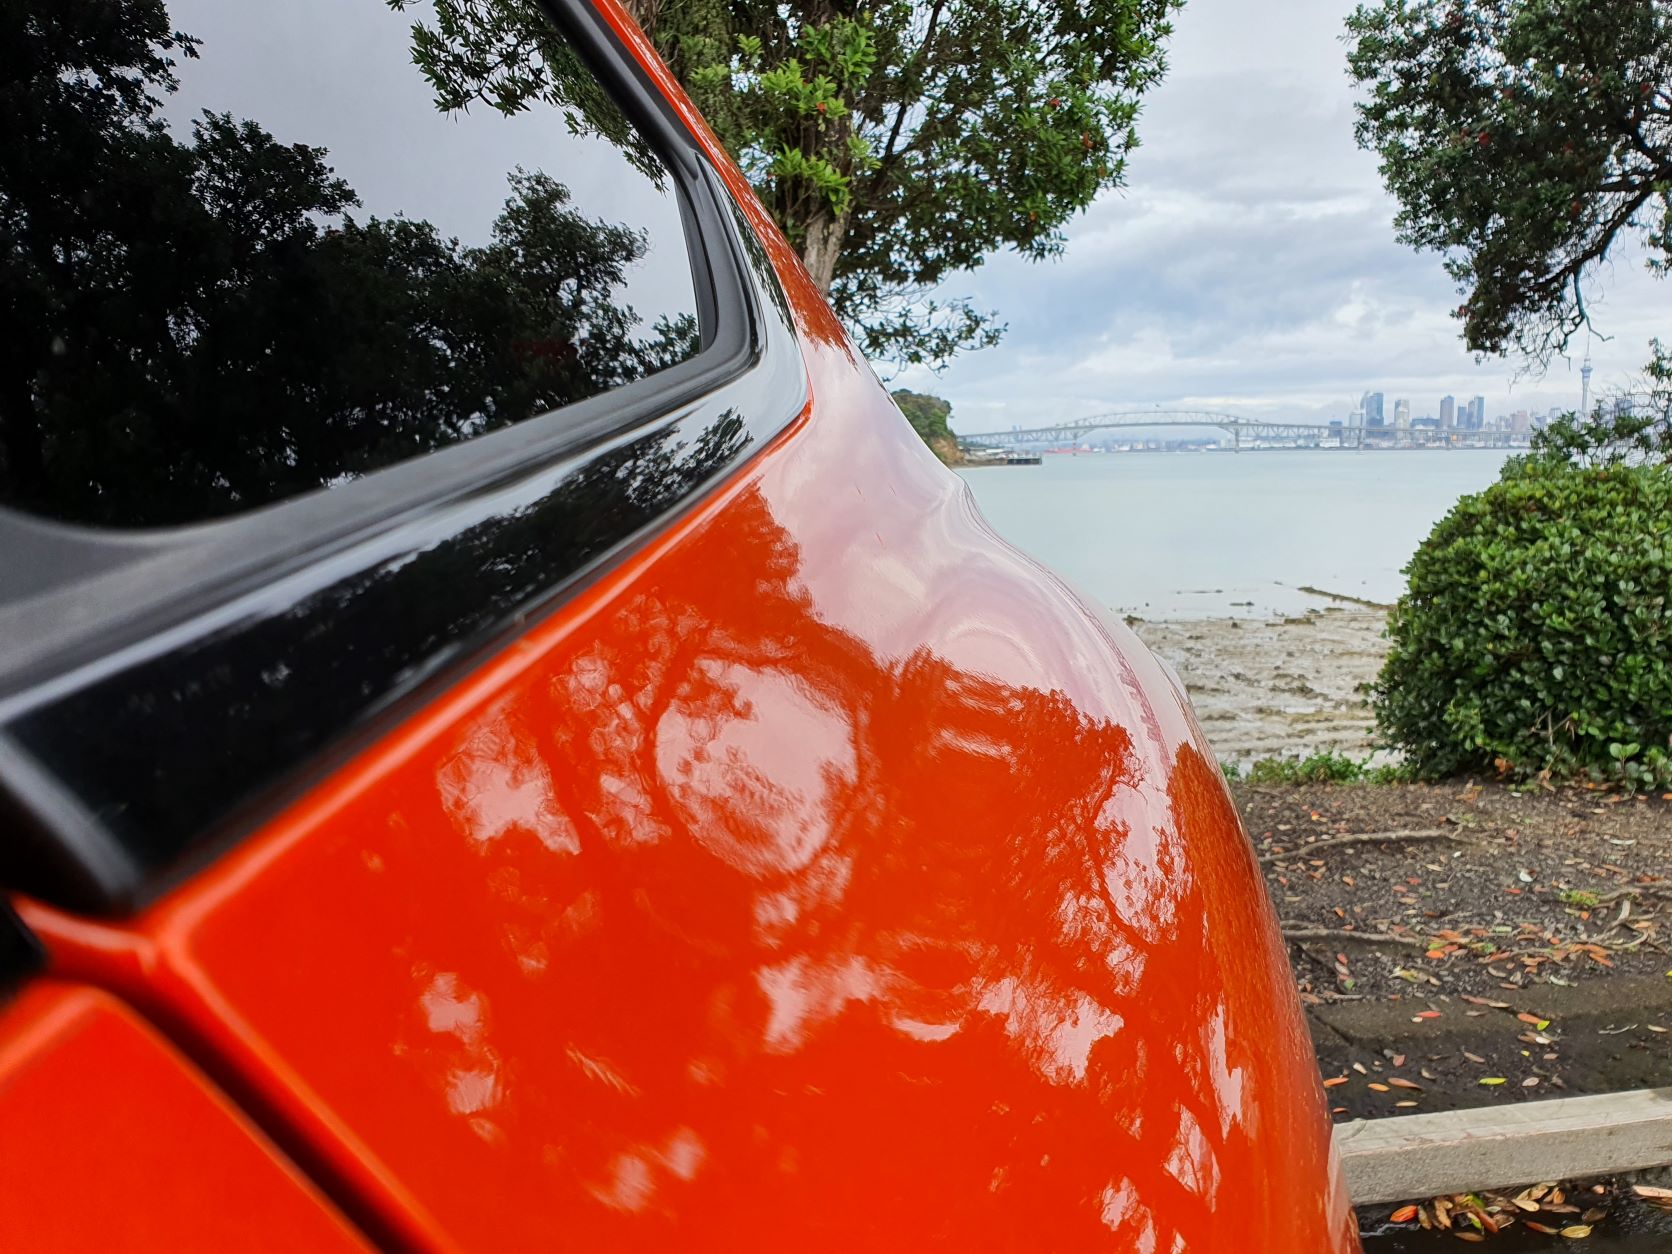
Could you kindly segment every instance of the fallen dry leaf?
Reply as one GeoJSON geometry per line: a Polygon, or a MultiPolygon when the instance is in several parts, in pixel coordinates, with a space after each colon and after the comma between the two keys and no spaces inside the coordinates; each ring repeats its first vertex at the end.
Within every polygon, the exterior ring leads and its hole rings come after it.
{"type": "Polygon", "coordinates": [[[1411,1204],[1399,1208],[1390,1215],[1390,1221],[1396,1223],[1409,1223],[1416,1219],[1418,1208],[1415,1204],[1411,1204]]]}
{"type": "Polygon", "coordinates": [[[1580,1239],[1590,1236],[1592,1232],[1592,1226],[1584,1224],[1566,1226],[1560,1230],[1560,1235],[1569,1239],[1580,1239]]]}
{"type": "Polygon", "coordinates": [[[1398,1088],[1421,1091],[1422,1086],[1408,1079],[1394,1076],[1388,1079],[1387,1083],[1392,1086],[1398,1088]]]}
{"type": "Polygon", "coordinates": [[[1367,1085],[1371,1090],[1379,1092],[1389,1092],[1389,1086],[1385,1084],[1372,1082],[1367,1085]]]}
{"type": "Polygon", "coordinates": [[[1483,1077],[1477,1082],[1483,1086],[1496,1086],[1506,1084],[1506,1078],[1502,1077],[1483,1077]]]}
{"type": "Polygon", "coordinates": [[[1348,1078],[1346,1075],[1335,1076],[1323,1080],[1323,1086],[1326,1088],[1331,1088],[1347,1082],[1348,1078]]]}

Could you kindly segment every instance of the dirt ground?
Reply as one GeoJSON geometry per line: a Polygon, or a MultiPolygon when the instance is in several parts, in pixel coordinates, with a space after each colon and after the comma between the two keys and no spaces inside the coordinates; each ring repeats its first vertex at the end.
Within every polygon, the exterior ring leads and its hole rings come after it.
{"type": "Polygon", "coordinates": [[[1323,603],[1304,614],[1275,619],[1231,617],[1190,621],[1134,621],[1134,628],[1144,641],[1178,670],[1209,740],[1223,761],[1245,764],[1256,759],[1333,751],[1364,758],[1372,752],[1373,720],[1360,687],[1374,679],[1385,654],[1385,613],[1349,604],[1323,603]]]}
{"type": "Polygon", "coordinates": [[[1406,1113],[1552,1096],[1672,1084],[1672,801],[1575,790],[1524,794],[1495,783],[1460,782],[1443,786],[1399,785],[1233,786],[1289,943],[1292,965],[1338,1118],[1406,1113]]]}
{"type": "MultiPolygon", "coordinates": [[[[1289,941],[1291,961],[1337,1118],[1399,1114],[1620,1089],[1672,1085],[1672,801],[1579,790],[1518,792],[1490,780],[1441,785],[1232,785],[1289,941]]],[[[1382,611],[1322,598],[1319,608],[1297,617],[1135,623],[1141,637],[1179,671],[1219,759],[1244,764],[1261,757],[1300,757],[1329,749],[1362,758],[1373,750],[1373,721],[1363,693],[1385,655],[1382,611]]]]}

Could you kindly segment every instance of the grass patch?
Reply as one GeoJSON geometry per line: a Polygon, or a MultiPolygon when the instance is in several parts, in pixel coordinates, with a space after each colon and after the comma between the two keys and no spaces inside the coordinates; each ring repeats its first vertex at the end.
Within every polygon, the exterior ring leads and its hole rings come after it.
{"type": "Polygon", "coordinates": [[[1328,783],[1349,783],[1390,784],[1407,782],[1414,777],[1403,764],[1375,764],[1333,752],[1323,752],[1300,757],[1258,759],[1244,770],[1238,763],[1221,763],[1227,779],[1244,780],[1253,784],[1298,785],[1328,783]]]}

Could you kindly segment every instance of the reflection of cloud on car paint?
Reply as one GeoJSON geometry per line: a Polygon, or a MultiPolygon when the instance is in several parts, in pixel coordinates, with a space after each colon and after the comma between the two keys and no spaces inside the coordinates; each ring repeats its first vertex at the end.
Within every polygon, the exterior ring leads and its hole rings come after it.
{"type": "Polygon", "coordinates": [[[482,720],[454,758],[436,776],[443,805],[464,835],[477,842],[493,841],[516,829],[530,832],[553,852],[578,853],[581,847],[574,826],[556,803],[549,771],[542,759],[502,721],[482,720]]]}
{"type": "Polygon", "coordinates": [[[851,807],[847,795],[856,775],[852,727],[840,712],[818,703],[782,669],[759,670],[707,656],[696,661],[657,725],[655,753],[659,776],[688,833],[722,860],[749,874],[762,877],[798,871],[807,866],[830,837],[833,819],[851,807]]]}
{"type": "Polygon", "coordinates": [[[445,971],[431,973],[421,965],[413,971],[422,986],[417,1003],[429,1038],[410,1036],[397,1051],[398,1056],[415,1060],[449,1112],[466,1119],[472,1131],[484,1141],[496,1142],[504,1133],[489,1114],[504,1098],[500,1059],[487,1040],[486,1002],[480,993],[464,984],[457,973],[445,971]]]}

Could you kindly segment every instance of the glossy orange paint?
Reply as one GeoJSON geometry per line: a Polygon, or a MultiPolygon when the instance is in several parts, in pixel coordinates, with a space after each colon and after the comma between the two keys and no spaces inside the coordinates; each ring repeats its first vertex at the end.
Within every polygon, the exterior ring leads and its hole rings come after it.
{"type": "MultiPolygon", "coordinates": [[[[990,533],[961,485],[919,443],[717,148],[713,150],[782,272],[809,364],[811,412],[724,489],[214,865],[127,926],[95,925],[23,902],[60,970],[116,988],[200,1056],[286,1144],[299,1143],[334,1195],[355,1198],[392,1242],[448,1249],[1345,1251],[1357,1248],[1299,1007],[1252,853],[1185,701],[1142,644],[990,533]]],[[[608,14],[699,133],[707,133],[618,10],[608,14]]]]}
{"type": "Polygon", "coordinates": [[[180,1254],[251,1250],[365,1251],[368,1247],[232,1107],[118,1003],[101,992],[42,981],[0,1012],[0,1196],[0,1249],[41,1254],[109,1249],[180,1254]]]}

